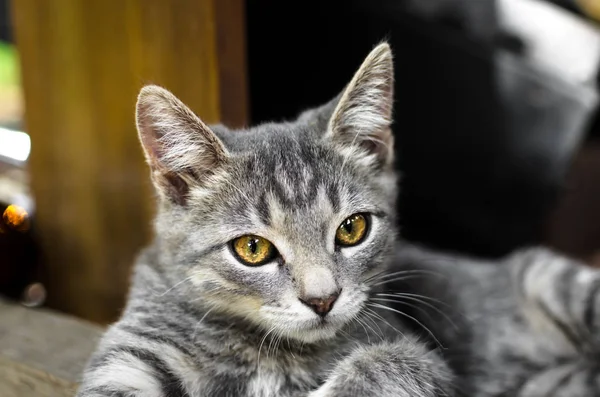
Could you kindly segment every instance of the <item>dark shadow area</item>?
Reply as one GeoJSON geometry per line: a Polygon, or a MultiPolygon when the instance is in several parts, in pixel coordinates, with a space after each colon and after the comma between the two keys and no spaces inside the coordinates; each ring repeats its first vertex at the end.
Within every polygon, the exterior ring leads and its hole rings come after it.
{"type": "Polygon", "coordinates": [[[502,255],[518,247],[542,241],[544,223],[560,192],[573,147],[561,146],[565,135],[582,133],[582,121],[587,116],[570,97],[519,64],[521,55],[527,51],[519,37],[497,30],[493,0],[475,10],[450,8],[426,15],[408,11],[407,2],[379,1],[308,1],[298,8],[276,1],[260,0],[248,3],[248,48],[252,123],[293,117],[303,109],[323,103],[342,90],[365,55],[379,40],[388,39],[395,53],[396,79],[395,125],[397,164],[402,176],[399,205],[402,234],[408,239],[443,248],[487,256],[502,255]],[[528,134],[531,140],[555,140],[556,150],[541,153],[533,146],[519,145],[519,139],[528,134]],[[541,119],[555,114],[560,129],[547,133],[541,119]],[[533,102],[536,92],[560,99],[544,107],[533,102]],[[495,61],[500,50],[517,68],[495,61]],[[500,90],[499,81],[514,83],[520,87],[500,90]],[[514,110],[520,107],[532,109],[531,116],[514,110]]]}

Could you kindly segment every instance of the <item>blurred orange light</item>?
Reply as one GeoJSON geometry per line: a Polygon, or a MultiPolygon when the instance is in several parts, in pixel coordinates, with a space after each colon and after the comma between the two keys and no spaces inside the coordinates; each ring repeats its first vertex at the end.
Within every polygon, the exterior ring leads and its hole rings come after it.
{"type": "Polygon", "coordinates": [[[6,208],[3,214],[2,218],[4,222],[8,227],[18,231],[23,232],[27,231],[30,227],[29,216],[26,210],[19,206],[12,204],[6,208]]]}

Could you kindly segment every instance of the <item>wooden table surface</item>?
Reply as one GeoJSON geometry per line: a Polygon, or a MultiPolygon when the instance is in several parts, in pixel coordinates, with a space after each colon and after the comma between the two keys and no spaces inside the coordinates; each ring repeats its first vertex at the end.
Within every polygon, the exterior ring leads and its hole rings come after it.
{"type": "Polygon", "coordinates": [[[2,397],[60,397],[73,395],[82,370],[94,349],[104,329],[91,323],[45,309],[29,309],[17,304],[0,299],[0,389],[2,397]]]}

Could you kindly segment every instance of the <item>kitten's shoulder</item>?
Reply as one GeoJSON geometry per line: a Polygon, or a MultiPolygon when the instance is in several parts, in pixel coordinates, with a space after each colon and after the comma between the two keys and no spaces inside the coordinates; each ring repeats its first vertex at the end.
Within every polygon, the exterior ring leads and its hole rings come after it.
{"type": "Polygon", "coordinates": [[[130,296],[143,294],[149,291],[155,291],[163,289],[167,287],[166,276],[159,262],[159,250],[154,242],[140,251],[134,262],[130,281],[131,285],[130,296]]]}

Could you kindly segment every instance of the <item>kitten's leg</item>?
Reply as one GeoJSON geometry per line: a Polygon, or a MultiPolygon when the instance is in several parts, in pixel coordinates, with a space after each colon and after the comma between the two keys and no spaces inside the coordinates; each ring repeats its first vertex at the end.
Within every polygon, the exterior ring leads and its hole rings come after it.
{"type": "Polygon", "coordinates": [[[338,363],[323,386],[311,393],[308,397],[369,397],[373,396],[382,397],[427,397],[452,396],[450,371],[435,351],[429,351],[421,343],[405,339],[401,341],[360,347],[347,357],[338,363]]]}
{"type": "Polygon", "coordinates": [[[184,374],[191,372],[185,354],[172,346],[140,338],[128,332],[119,329],[118,323],[105,336],[98,351],[93,356],[86,369],[78,392],[76,397],[106,397],[110,396],[145,397],[162,397],[166,396],[181,397],[189,396],[184,385],[184,374]]]}

